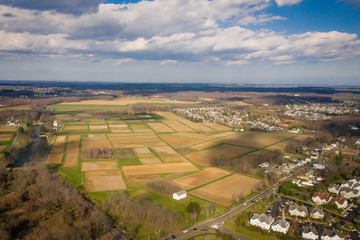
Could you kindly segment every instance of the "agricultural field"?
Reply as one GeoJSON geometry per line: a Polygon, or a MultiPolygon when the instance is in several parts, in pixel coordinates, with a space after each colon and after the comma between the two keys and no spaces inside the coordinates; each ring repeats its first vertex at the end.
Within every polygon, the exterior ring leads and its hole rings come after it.
{"type": "Polygon", "coordinates": [[[104,171],[86,172],[85,177],[85,190],[88,192],[99,192],[103,191],[122,190],[126,189],[126,186],[122,177],[122,173],[118,170],[114,170],[116,171],[104,171]]]}

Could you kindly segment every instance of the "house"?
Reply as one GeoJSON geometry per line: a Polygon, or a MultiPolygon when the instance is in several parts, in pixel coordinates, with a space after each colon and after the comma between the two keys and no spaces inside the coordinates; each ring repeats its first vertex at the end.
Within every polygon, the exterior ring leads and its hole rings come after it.
{"type": "Polygon", "coordinates": [[[274,221],[274,219],[271,215],[267,215],[263,213],[259,214],[255,214],[251,217],[250,221],[250,225],[251,225],[262,228],[262,229],[269,230],[271,226],[271,225],[274,221]]]}
{"type": "Polygon", "coordinates": [[[269,162],[264,162],[260,164],[257,166],[260,168],[268,168],[270,166],[269,162]]]}
{"type": "Polygon", "coordinates": [[[354,186],[353,184],[352,189],[359,190],[360,192],[360,183],[354,183],[354,186]]]}
{"type": "Polygon", "coordinates": [[[329,195],[317,192],[313,194],[312,201],[320,205],[324,205],[330,202],[330,201],[332,197],[329,195]]]}
{"type": "Polygon", "coordinates": [[[55,127],[58,127],[59,125],[57,121],[55,120],[53,123],[54,128],[55,127]]]}
{"type": "Polygon", "coordinates": [[[341,209],[346,208],[348,204],[347,200],[346,200],[343,198],[337,197],[333,197],[331,200],[331,202],[335,203],[338,208],[341,209]]]}
{"type": "Polygon", "coordinates": [[[323,170],[326,168],[326,165],[320,161],[317,161],[313,163],[313,167],[316,169],[323,170]]]}
{"type": "Polygon", "coordinates": [[[302,217],[306,217],[308,214],[308,210],[306,206],[299,206],[296,204],[292,204],[291,206],[290,204],[289,210],[289,214],[292,216],[302,217]]]}
{"type": "Polygon", "coordinates": [[[332,184],[330,184],[328,188],[328,191],[335,194],[339,194],[341,187],[340,185],[332,184]]]}
{"type": "Polygon", "coordinates": [[[354,184],[354,182],[352,181],[344,181],[341,183],[341,187],[344,188],[352,188],[352,187],[354,184]]]}
{"type": "Polygon", "coordinates": [[[352,182],[356,183],[360,183],[360,177],[354,177],[354,176],[350,178],[349,181],[352,182]]]}
{"type": "Polygon", "coordinates": [[[345,236],[338,230],[334,228],[330,227],[325,227],[320,231],[321,233],[321,240],[344,240],[345,238],[345,236]]]}
{"type": "Polygon", "coordinates": [[[275,220],[272,225],[271,228],[273,231],[280,232],[285,234],[289,230],[290,224],[289,220],[288,222],[285,218],[281,219],[281,220],[279,219],[275,220]]]}
{"type": "Polygon", "coordinates": [[[181,190],[181,191],[174,193],[173,196],[174,199],[179,200],[187,197],[187,192],[185,190],[181,190]]]}
{"type": "Polygon", "coordinates": [[[307,239],[313,239],[311,240],[319,239],[319,235],[317,230],[314,225],[313,225],[310,223],[306,223],[302,225],[301,230],[301,234],[302,238],[307,239]]]}
{"type": "Polygon", "coordinates": [[[319,154],[315,152],[311,154],[310,157],[312,159],[318,159],[319,155],[319,154]]]}
{"type": "Polygon", "coordinates": [[[340,195],[344,197],[345,198],[356,198],[360,196],[360,192],[359,190],[346,187],[342,188],[341,187],[340,194],[340,195]]]}
{"type": "Polygon", "coordinates": [[[323,209],[317,207],[313,207],[310,211],[310,218],[317,219],[322,219],[324,218],[324,214],[323,209]]]}

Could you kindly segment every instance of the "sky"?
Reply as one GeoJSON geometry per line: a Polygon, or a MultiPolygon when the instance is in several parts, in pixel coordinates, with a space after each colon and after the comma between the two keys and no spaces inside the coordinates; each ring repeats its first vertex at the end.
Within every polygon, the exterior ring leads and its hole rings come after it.
{"type": "Polygon", "coordinates": [[[360,85],[360,0],[155,0],[151,1],[127,0],[0,0],[0,80],[98,81],[115,82],[151,82],[269,84],[342,85],[360,85]]]}

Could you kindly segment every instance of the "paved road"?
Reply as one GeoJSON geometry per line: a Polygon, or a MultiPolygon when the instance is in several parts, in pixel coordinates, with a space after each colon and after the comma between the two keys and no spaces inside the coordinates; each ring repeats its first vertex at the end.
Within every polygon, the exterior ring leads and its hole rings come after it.
{"type": "Polygon", "coordinates": [[[197,232],[209,229],[210,228],[215,225],[222,225],[223,222],[238,214],[244,210],[251,206],[266,196],[269,195],[273,194],[274,191],[278,188],[279,188],[282,183],[293,177],[296,173],[294,173],[290,175],[289,176],[282,179],[277,183],[262,192],[251,198],[244,203],[238,206],[224,214],[218,217],[208,220],[202,222],[182,231],[182,232],[173,233],[173,234],[162,239],[164,240],[180,238],[186,237],[194,232],[197,232]]]}

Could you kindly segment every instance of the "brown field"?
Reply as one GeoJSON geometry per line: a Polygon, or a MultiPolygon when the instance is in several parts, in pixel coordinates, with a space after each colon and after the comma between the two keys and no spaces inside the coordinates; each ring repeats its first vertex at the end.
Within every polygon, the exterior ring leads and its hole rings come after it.
{"type": "Polygon", "coordinates": [[[205,170],[189,175],[176,179],[172,181],[171,182],[178,186],[182,189],[186,190],[194,188],[204,184],[215,180],[230,174],[229,172],[220,169],[214,168],[206,168],[205,170]]]}
{"type": "Polygon", "coordinates": [[[218,123],[212,122],[204,122],[206,123],[201,123],[204,125],[215,130],[222,131],[231,130],[233,129],[229,127],[218,123]]]}
{"type": "Polygon", "coordinates": [[[199,169],[192,164],[188,162],[184,163],[174,163],[158,164],[148,165],[128,166],[124,166],[122,167],[125,175],[138,175],[153,174],[166,173],[185,172],[198,171],[199,169]]]}
{"type": "Polygon", "coordinates": [[[6,145],[1,145],[0,148],[0,152],[4,150],[6,147],[6,145]]]}
{"type": "Polygon", "coordinates": [[[243,193],[245,196],[250,193],[253,188],[260,182],[260,180],[236,174],[230,176],[200,188],[194,190],[189,193],[201,198],[226,206],[232,203],[232,198],[234,194],[237,195],[243,193]]]}
{"type": "Polygon", "coordinates": [[[200,123],[195,123],[190,121],[186,119],[181,119],[183,120],[178,120],[182,123],[197,131],[206,131],[204,132],[214,131],[214,130],[200,123]]]}
{"type": "Polygon", "coordinates": [[[64,151],[65,143],[59,143],[55,142],[52,147],[50,153],[54,154],[55,153],[63,153],[64,151]]]}
{"type": "Polygon", "coordinates": [[[66,131],[83,130],[88,130],[88,126],[67,126],[63,129],[66,131]]]}
{"type": "Polygon", "coordinates": [[[108,126],[106,125],[90,125],[89,127],[90,131],[108,131],[108,126]]]}
{"type": "Polygon", "coordinates": [[[127,148],[146,147],[151,147],[162,146],[166,145],[165,143],[160,140],[157,136],[151,133],[144,133],[142,134],[108,134],[108,136],[110,140],[113,144],[115,148],[127,148]]]}
{"type": "Polygon", "coordinates": [[[203,166],[210,166],[210,159],[216,157],[221,157],[225,159],[230,159],[235,157],[246,153],[252,151],[252,149],[229,145],[223,144],[225,145],[220,145],[212,148],[201,151],[188,154],[186,157],[196,163],[203,166]]]}
{"type": "Polygon", "coordinates": [[[162,122],[166,124],[175,130],[179,132],[194,132],[194,130],[183,124],[175,120],[163,120],[162,122]]]}
{"type": "Polygon", "coordinates": [[[72,121],[77,119],[72,116],[73,115],[67,114],[58,114],[60,115],[56,115],[56,118],[61,121],[72,121]]]}
{"type": "Polygon", "coordinates": [[[129,127],[134,131],[132,132],[139,133],[152,133],[153,131],[146,125],[129,125],[129,127]]]}
{"type": "Polygon", "coordinates": [[[0,134],[0,141],[10,141],[13,135],[14,134],[0,134]]]}
{"type": "Polygon", "coordinates": [[[20,105],[16,106],[6,107],[1,107],[0,109],[0,113],[1,111],[10,110],[29,110],[31,109],[30,105],[20,105]]]}
{"type": "Polygon", "coordinates": [[[223,143],[227,143],[242,146],[246,146],[255,148],[259,148],[267,146],[283,140],[292,136],[288,134],[276,134],[272,133],[254,132],[246,132],[244,133],[238,134],[218,139],[214,140],[215,141],[223,143]]]}
{"type": "Polygon", "coordinates": [[[218,138],[225,137],[237,134],[234,132],[220,132],[222,133],[218,133],[211,136],[214,138],[218,138]]]}
{"type": "Polygon", "coordinates": [[[180,156],[169,156],[167,157],[161,157],[164,162],[169,163],[183,162],[187,162],[187,161],[184,157],[180,156]]]}
{"type": "Polygon", "coordinates": [[[137,115],[138,118],[152,118],[152,116],[150,115],[137,115]]]}
{"type": "Polygon", "coordinates": [[[209,148],[215,147],[215,146],[220,144],[221,143],[213,142],[204,142],[206,143],[199,144],[191,147],[192,149],[200,151],[201,150],[203,150],[209,148]]]}
{"type": "Polygon", "coordinates": [[[78,166],[78,158],[79,152],[67,152],[65,158],[65,160],[63,166],[66,167],[73,167],[78,166]]]}
{"type": "Polygon", "coordinates": [[[151,127],[151,128],[157,132],[173,132],[175,131],[163,123],[147,123],[147,125],[151,127]]]}
{"type": "Polygon", "coordinates": [[[48,164],[61,164],[62,159],[63,155],[63,153],[52,153],[48,154],[46,162],[48,164]]]}
{"type": "MultiPolygon", "coordinates": [[[[141,102],[142,103],[168,103],[165,100],[151,99],[136,97],[125,97],[123,98],[119,98],[112,100],[86,100],[78,102],[63,102],[59,104],[64,105],[74,105],[72,104],[81,105],[126,105],[133,104],[141,102]]],[[[182,102],[179,101],[175,103],[191,103],[189,102],[182,102]]]]}
{"type": "Polygon", "coordinates": [[[115,161],[95,161],[93,162],[82,162],[81,171],[90,171],[105,170],[114,169],[118,169],[117,165],[115,161]]]}
{"type": "Polygon", "coordinates": [[[111,128],[111,132],[114,133],[128,133],[132,132],[129,128],[125,129],[126,128],[111,128]]]}
{"type": "Polygon", "coordinates": [[[184,119],[171,112],[154,112],[157,114],[169,120],[179,120],[184,119]]]}
{"type": "Polygon", "coordinates": [[[89,122],[89,125],[106,125],[106,121],[102,120],[97,120],[99,121],[93,121],[89,122]]]}
{"type": "Polygon", "coordinates": [[[176,149],[189,146],[203,142],[205,140],[196,139],[189,137],[185,137],[172,134],[171,135],[165,134],[159,136],[161,138],[170,145],[176,149]]]}
{"type": "Polygon", "coordinates": [[[55,143],[65,143],[66,139],[66,136],[58,136],[56,139],[55,143]]]}
{"type": "Polygon", "coordinates": [[[15,132],[17,129],[17,127],[15,126],[0,126],[0,133],[3,132],[15,132]]]}
{"type": "Polygon", "coordinates": [[[192,138],[201,140],[206,141],[214,139],[216,137],[209,135],[205,135],[193,133],[186,133],[182,132],[184,133],[176,133],[172,134],[172,136],[176,136],[183,137],[192,138]]]}
{"type": "Polygon", "coordinates": [[[133,176],[127,176],[127,179],[129,183],[136,182],[144,182],[156,180],[160,180],[161,179],[159,175],[142,175],[136,176],[137,175],[133,176]]]}
{"type": "Polygon", "coordinates": [[[71,142],[67,144],[67,148],[66,152],[72,152],[70,153],[79,152],[79,143],[77,142],[71,142]]]}
{"type": "Polygon", "coordinates": [[[133,148],[134,151],[137,156],[137,157],[141,158],[145,158],[154,157],[156,156],[147,148],[133,148]]]}
{"type": "Polygon", "coordinates": [[[104,134],[88,134],[88,136],[89,137],[82,139],[86,141],[89,140],[106,140],[106,135],[104,134]]]}
{"type": "Polygon", "coordinates": [[[68,143],[73,142],[80,142],[80,135],[70,135],[68,138],[68,143]]]}
{"type": "Polygon", "coordinates": [[[118,190],[122,190],[126,189],[126,186],[123,179],[120,170],[115,170],[117,171],[106,171],[86,172],[85,175],[85,190],[88,192],[96,192],[107,191],[118,190]]]}
{"type": "Polygon", "coordinates": [[[121,125],[119,126],[124,125],[125,125],[125,122],[120,120],[112,120],[108,121],[108,124],[111,125],[121,125]]]}
{"type": "Polygon", "coordinates": [[[139,158],[139,159],[141,163],[146,165],[147,164],[158,164],[163,162],[158,158],[156,157],[149,157],[147,158],[139,158]]]}
{"type": "Polygon", "coordinates": [[[79,114],[77,114],[76,117],[80,119],[85,119],[93,117],[89,114],[81,113],[79,114]]]}
{"type": "Polygon", "coordinates": [[[92,148],[95,147],[100,148],[104,147],[107,148],[111,148],[111,146],[108,140],[96,140],[84,141],[83,139],[82,144],[82,149],[92,148]]]}
{"type": "Polygon", "coordinates": [[[168,146],[165,146],[161,147],[152,147],[153,150],[161,157],[174,156],[178,156],[179,154],[174,150],[170,147],[168,146]]]}

